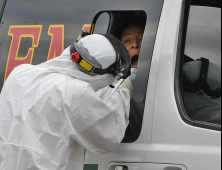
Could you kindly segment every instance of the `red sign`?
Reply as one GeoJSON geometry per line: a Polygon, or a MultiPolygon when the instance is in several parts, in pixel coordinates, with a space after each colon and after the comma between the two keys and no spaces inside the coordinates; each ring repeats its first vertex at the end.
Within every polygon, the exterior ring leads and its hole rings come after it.
{"type": "MultiPolygon", "coordinates": [[[[13,69],[19,65],[24,64],[32,64],[33,57],[35,48],[38,47],[40,39],[42,29],[42,25],[28,25],[30,26],[24,25],[14,25],[9,28],[9,33],[8,31],[9,36],[12,36],[11,46],[10,47],[7,64],[5,74],[5,81],[9,75],[13,70],[13,69]],[[18,56],[19,46],[20,48],[21,38],[28,37],[32,38],[32,46],[28,51],[27,55],[22,57],[18,56]]],[[[60,55],[64,50],[64,25],[50,25],[48,32],[48,35],[52,36],[51,37],[51,41],[48,54],[47,60],[53,59],[54,58],[60,55]]],[[[89,24],[85,24],[82,29],[86,28],[89,33],[91,26],[90,24],[89,24]]],[[[81,39],[81,35],[80,35],[78,39],[81,39]]]]}

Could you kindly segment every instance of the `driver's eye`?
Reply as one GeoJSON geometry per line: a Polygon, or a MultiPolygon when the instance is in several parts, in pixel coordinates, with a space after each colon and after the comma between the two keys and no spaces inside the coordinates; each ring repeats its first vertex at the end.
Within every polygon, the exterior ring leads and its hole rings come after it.
{"type": "Polygon", "coordinates": [[[124,44],[130,42],[130,40],[124,40],[123,42],[124,44]]]}

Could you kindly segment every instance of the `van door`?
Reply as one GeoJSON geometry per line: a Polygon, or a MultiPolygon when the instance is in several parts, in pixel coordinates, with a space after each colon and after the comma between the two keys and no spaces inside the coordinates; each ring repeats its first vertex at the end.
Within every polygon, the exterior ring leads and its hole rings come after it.
{"type": "MultiPolygon", "coordinates": [[[[221,68],[221,52],[220,48],[221,44],[221,14],[221,10],[212,5],[213,4],[221,4],[214,1],[210,4],[205,1],[165,0],[162,11],[158,29],[155,41],[154,51],[152,55],[151,65],[149,67],[149,74],[142,128],[141,132],[138,139],[132,143],[122,143],[118,149],[109,154],[98,156],[88,154],[87,160],[92,164],[95,163],[99,164],[99,170],[132,170],[136,169],[141,170],[147,170],[151,169],[162,170],[209,170],[207,169],[217,170],[221,169],[221,112],[221,106],[215,108],[216,112],[214,114],[217,119],[208,120],[192,118],[190,111],[185,109],[188,107],[184,98],[182,75],[185,58],[184,57],[188,53],[194,60],[201,56],[210,59],[217,67],[221,68]],[[144,150],[146,154],[145,160],[143,154],[144,150]],[[201,10],[202,6],[207,9],[201,10]]],[[[142,54],[144,55],[143,51],[149,41],[143,41],[142,54]]],[[[146,75],[142,71],[138,73],[137,82],[139,78],[146,75]]],[[[221,104],[221,96],[216,97],[216,104],[221,104]]],[[[220,79],[218,84],[217,89],[221,89],[220,79]]],[[[197,103],[192,103],[191,107],[197,106],[197,103]]],[[[145,63],[140,65],[138,69],[142,66],[145,68],[145,63]]],[[[214,112],[209,111],[208,115],[214,112]]],[[[222,73],[216,72],[217,75],[222,73]]]]}
{"type": "MultiPolygon", "coordinates": [[[[196,90],[188,89],[184,80],[195,75],[195,71],[198,67],[189,67],[202,57],[208,59],[213,67],[213,74],[217,75],[215,86],[214,92],[221,89],[221,80],[217,77],[221,76],[221,9],[209,4],[218,4],[213,1],[208,1],[208,5],[205,1],[189,1],[167,0],[165,2],[170,10],[161,17],[165,18],[164,33],[160,58],[159,63],[159,69],[157,81],[152,132],[152,144],[148,146],[146,161],[162,164],[169,163],[173,165],[183,165],[189,170],[221,170],[221,95],[217,95],[207,94],[207,91],[203,88],[196,90]]],[[[199,68],[198,79],[200,76],[200,64],[199,68]]],[[[212,86],[212,80],[207,83],[212,86]]]]}
{"type": "MultiPolygon", "coordinates": [[[[115,28],[121,28],[127,20],[132,19],[131,16],[133,15],[139,17],[134,19],[140,20],[145,13],[146,19],[145,30],[141,50],[139,56],[139,60],[138,64],[137,75],[134,86],[132,99],[131,100],[131,104],[130,123],[128,128],[124,139],[121,145],[114,151],[108,154],[100,156],[93,155],[89,153],[86,154],[86,162],[85,160],[86,167],[94,165],[95,168],[97,165],[99,170],[103,170],[107,169],[107,165],[111,162],[137,162],[138,164],[134,165],[142,168],[146,160],[146,155],[148,146],[151,142],[152,128],[152,117],[154,104],[156,76],[150,78],[150,72],[151,64],[153,57],[154,45],[156,38],[157,30],[162,9],[163,5],[163,1],[147,1],[140,2],[135,6],[130,8],[127,10],[122,9],[117,11],[115,10],[108,10],[100,11],[95,17],[95,21],[104,12],[110,14],[110,22],[109,27],[107,32],[114,34],[114,36],[118,37],[118,32],[120,29],[115,28]],[[140,8],[136,7],[141,4],[140,8]],[[145,108],[145,103],[147,104],[145,108]]],[[[96,31],[96,26],[97,22],[96,21],[91,24],[95,26],[95,33],[96,31]]],[[[155,74],[157,73],[155,69],[155,74]]],[[[115,167],[112,166],[111,169],[115,167]]],[[[118,7],[121,9],[121,6],[118,7]]]]}

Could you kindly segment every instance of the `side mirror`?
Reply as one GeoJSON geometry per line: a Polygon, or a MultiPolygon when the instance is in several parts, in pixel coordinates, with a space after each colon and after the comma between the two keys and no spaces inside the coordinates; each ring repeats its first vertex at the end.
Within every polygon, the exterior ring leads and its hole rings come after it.
{"type": "Polygon", "coordinates": [[[97,14],[94,19],[93,22],[91,30],[91,34],[94,33],[106,34],[108,30],[110,23],[110,17],[109,13],[105,12],[101,12],[97,14]]]}

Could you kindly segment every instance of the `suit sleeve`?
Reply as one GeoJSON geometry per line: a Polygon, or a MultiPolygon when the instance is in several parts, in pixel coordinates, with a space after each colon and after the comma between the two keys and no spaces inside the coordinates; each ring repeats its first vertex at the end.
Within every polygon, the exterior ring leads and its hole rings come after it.
{"type": "MultiPolygon", "coordinates": [[[[118,147],[124,137],[126,129],[128,125],[129,121],[129,109],[125,103],[124,105],[123,99],[118,94],[116,97],[112,102],[113,103],[106,104],[101,100],[97,93],[93,90],[91,86],[87,84],[79,84],[82,90],[76,90],[78,91],[72,94],[71,95],[72,89],[68,82],[66,88],[66,94],[64,100],[64,109],[72,126],[73,130],[72,137],[89,152],[95,154],[104,154],[110,152],[118,147]]],[[[129,106],[130,104],[130,96],[128,99],[129,106]]],[[[127,94],[125,94],[126,99],[127,94]]]]}

